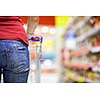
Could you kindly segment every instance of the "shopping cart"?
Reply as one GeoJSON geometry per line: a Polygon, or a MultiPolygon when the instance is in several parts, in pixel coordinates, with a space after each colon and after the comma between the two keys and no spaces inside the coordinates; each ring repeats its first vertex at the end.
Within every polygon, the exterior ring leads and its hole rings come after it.
{"type": "Polygon", "coordinates": [[[41,66],[40,65],[42,64],[40,64],[43,59],[42,54],[42,47],[43,37],[41,36],[31,36],[31,38],[29,38],[29,42],[30,41],[33,43],[31,44],[35,46],[36,56],[36,63],[35,76],[35,81],[36,83],[40,83],[41,79],[41,66]]]}

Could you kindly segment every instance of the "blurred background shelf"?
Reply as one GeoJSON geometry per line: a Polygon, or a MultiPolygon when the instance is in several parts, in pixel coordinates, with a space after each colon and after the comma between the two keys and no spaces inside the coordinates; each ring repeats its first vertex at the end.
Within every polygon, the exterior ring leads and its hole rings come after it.
{"type": "Polygon", "coordinates": [[[65,46],[64,48],[68,49],[64,51],[64,55],[67,55],[65,56],[64,57],[63,66],[65,67],[64,70],[66,74],[66,76],[65,74],[67,81],[65,82],[68,82],[68,80],[76,81],[80,80],[75,77],[80,77],[80,73],[81,75],[82,73],[81,78],[83,78],[84,82],[100,82],[99,64],[100,58],[100,26],[100,17],[94,16],[89,16],[83,17],[85,16],[80,16],[78,17],[73,17],[73,18],[70,22],[69,26],[66,29],[65,34],[63,39],[65,46]],[[73,76],[73,79],[68,78],[68,73],[70,73],[71,77],[73,76]],[[72,49],[70,45],[73,45],[75,48],[72,49]],[[71,37],[70,38],[65,36],[67,35],[71,37]],[[66,41],[68,41],[68,42],[66,45],[66,41]],[[98,71],[94,71],[97,70],[98,68],[98,71]],[[97,68],[97,69],[94,68],[98,67],[97,68]],[[69,72],[66,71],[69,70],[69,72]],[[96,65],[93,64],[95,63],[96,65]],[[91,67],[92,64],[92,69],[91,67]],[[69,35],[73,35],[71,36],[69,35]],[[76,34],[76,38],[75,36],[76,34]],[[69,42],[68,40],[69,38],[69,42]]]}

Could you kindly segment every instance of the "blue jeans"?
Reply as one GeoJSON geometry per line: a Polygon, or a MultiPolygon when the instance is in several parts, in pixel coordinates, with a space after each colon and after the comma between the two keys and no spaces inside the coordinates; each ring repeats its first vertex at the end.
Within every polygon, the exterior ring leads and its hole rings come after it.
{"type": "Polygon", "coordinates": [[[0,40],[0,76],[2,72],[3,74],[3,79],[4,83],[26,83],[28,78],[29,70],[30,69],[29,66],[30,66],[29,61],[29,55],[28,46],[23,43],[19,41],[11,40],[0,40]]]}

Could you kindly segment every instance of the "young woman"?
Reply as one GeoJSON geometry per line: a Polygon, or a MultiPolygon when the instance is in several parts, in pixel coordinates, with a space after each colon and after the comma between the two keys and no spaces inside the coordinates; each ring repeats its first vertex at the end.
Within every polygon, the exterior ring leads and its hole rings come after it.
{"type": "MultiPolygon", "coordinates": [[[[28,78],[29,70],[30,69],[29,66],[30,66],[29,62],[29,58],[28,43],[28,37],[23,27],[22,20],[21,22],[21,17],[19,16],[0,16],[0,72],[3,72],[3,78],[4,83],[26,83],[28,78]]],[[[29,17],[31,18],[31,27],[33,26],[32,21],[33,17],[29,17]]],[[[28,23],[28,26],[30,26],[30,23],[28,23]]],[[[29,29],[28,31],[30,31],[29,29]]]]}

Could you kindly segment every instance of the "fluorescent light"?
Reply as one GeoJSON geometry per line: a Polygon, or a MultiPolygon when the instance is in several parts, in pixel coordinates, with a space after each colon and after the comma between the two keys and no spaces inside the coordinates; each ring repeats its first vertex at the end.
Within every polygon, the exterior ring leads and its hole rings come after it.
{"type": "Polygon", "coordinates": [[[49,34],[50,33],[51,34],[55,34],[56,33],[56,29],[54,28],[50,28],[49,34]]]}
{"type": "Polygon", "coordinates": [[[43,26],[41,29],[42,33],[48,33],[49,32],[49,28],[47,26],[43,26]]]}

